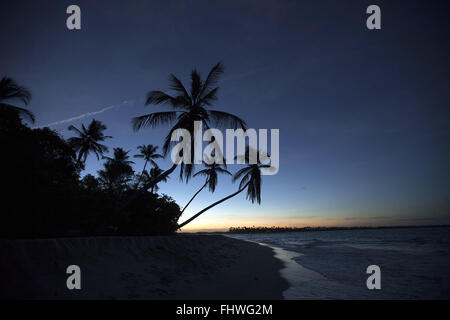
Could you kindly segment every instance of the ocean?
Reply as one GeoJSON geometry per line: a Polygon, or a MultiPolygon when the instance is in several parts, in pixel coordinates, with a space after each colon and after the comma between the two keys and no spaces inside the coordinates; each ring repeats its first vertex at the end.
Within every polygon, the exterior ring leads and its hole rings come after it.
{"type": "Polygon", "coordinates": [[[368,229],[282,233],[238,234],[227,235],[234,238],[256,242],[274,248],[275,256],[283,260],[285,267],[279,272],[290,282],[290,287],[283,294],[286,299],[450,299],[450,227],[433,227],[421,228],[412,228],[368,229]],[[366,283],[368,278],[367,267],[373,265],[379,266],[381,288],[369,290],[366,283]]]}

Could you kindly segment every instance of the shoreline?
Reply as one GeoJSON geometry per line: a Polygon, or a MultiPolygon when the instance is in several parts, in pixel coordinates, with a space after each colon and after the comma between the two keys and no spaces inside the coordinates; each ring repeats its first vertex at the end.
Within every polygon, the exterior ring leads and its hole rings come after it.
{"type": "Polygon", "coordinates": [[[316,272],[305,267],[300,264],[293,259],[293,258],[303,255],[300,253],[291,251],[275,246],[260,242],[249,240],[242,240],[257,244],[261,246],[270,248],[272,250],[274,257],[281,261],[283,264],[283,268],[279,270],[280,275],[288,282],[289,286],[286,290],[283,291],[283,298],[287,300],[304,299],[311,299],[311,297],[306,295],[304,296],[299,296],[295,289],[304,287],[304,284],[313,281],[327,281],[324,277],[316,272]]]}
{"type": "Polygon", "coordinates": [[[283,293],[290,285],[281,275],[280,271],[283,267],[283,263],[275,257],[272,249],[258,244],[221,235],[176,235],[172,236],[138,237],[104,237],[25,240],[0,240],[0,273],[9,280],[0,290],[0,299],[144,299],[169,300],[195,300],[199,299],[214,300],[228,299],[251,300],[283,299],[283,293]],[[66,281],[70,275],[65,272],[68,265],[78,265],[81,270],[81,290],[67,290],[66,281]]]}

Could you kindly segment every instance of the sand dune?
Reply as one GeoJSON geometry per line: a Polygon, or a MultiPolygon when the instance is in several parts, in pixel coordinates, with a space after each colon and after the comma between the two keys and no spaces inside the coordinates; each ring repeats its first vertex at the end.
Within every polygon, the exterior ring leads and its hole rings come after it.
{"type": "Polygon", "coordinates": [[[270,248],[251,243],[222,236],[210,235],[179,235],[162,237],[110,237],[31,240],[0,240],[0,270],[3,279],[0,291],[0,298],[7,299],[282,299],[282,293],[288,286],[286,281],[281,278],[279,271],[283,266],[279,260],[275,259],[270,248]],[[70,265],[78,265],[81,269],[81,290],[68,290],[66,286],[67,275],[66,268],[70,265]]]}

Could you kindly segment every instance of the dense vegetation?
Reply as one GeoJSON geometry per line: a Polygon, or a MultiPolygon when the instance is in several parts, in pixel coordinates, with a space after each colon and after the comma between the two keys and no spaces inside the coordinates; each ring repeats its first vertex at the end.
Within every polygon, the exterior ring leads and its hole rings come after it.
{"type": "Polygon", "coordinates": [[[23,125],[16,114],[2,110],[0,129],[0,143],[3,153],[1,160],[3,189],[2,196],[2,222],[0,226],[0,237],[12,238],[70,236],[105,235],[169,234],[175,232],[180,212],[179,206],[167,196],[160,196],[148,191],[136,201],[125,209],[121,210],[123,201],[132,192],[132,182],[135,178],[133,169],[120,157],[123,150],[116,148],[113,159],[107,159],[98,179],[89,174],[80,180],[80,166],[77,166],[77,156],[69,142],[64,140],[55,132],[47,128],[41,129],[31,129],[23,125]]]}
{"type": "MultiPolygon", "coordinates": [[[[192,70],[190,91],[186,89],[180,80],[173,75],[170,76],[170,87],[175,94],[171,95],[161,91],[149,91],[146,104],[167,104],[172,110],[147,114],[133,119],[132,124],[135,130],[167,124],[172,124],[160,154],[156,145],[141,145],[134,157],[145,160],[144,167],[135,172],[130,152],[120,148],[114,148],[112,157],[106,156],[109,151],[104,142],[113,137],[105,135],[106,125],[94,119],[87,126],[83,124],[78,128],[72,125],[67,128],[75,135],[66,140],[48,128],[30,129],[23,121],[35,122],[34,114],[27,109],[16,106],[17,101],[27,106],[31,99],[31,93],[6,76],[0,80],[0,136],[2,179],[4,190],[2,194],[2,221],[0,231],[0,238],[19,238],[114,235],[151,235],[172,234],[208,210],[246,190],[249,201],[260,203],[261,177],[260,168],[268,167],[260,163],[247,165],[234,174],[233,181],[240,180],[239,189],[230,195],[213,203],[182,223],[178,223],[181,214],[207,185],[210,192],[215,192],[219,175],[233,175],[220,164],[205,165],[196,173],[194,164],[174,164],[166,170],[159,168],[156,160],[167,155],[171,148],[170,138],[173,131],[178,128],[187,129],[193,138],[194,121],[201,121],[204,127],[220,126],[245,129],[245,122],[237,116],[221,111],[210,109],[217,97],[218,89],[215,85],[224,69],[219,62],[211,70],[204,81],[196,70],[192,70]],[[157,194],[158,184],[164,183],[177,168],[180,168],[180,178],[187,182],[191,177],[201,176],[205,178],[204,186],[196,192],[182,211],[173,199],[166,195],[157,194]],[[103,169],[99,170],[96,176],[89,174],[82,176],[86,160],[91,154],[103,163],[103,169]]],[[[248,160],[248,149],[244,157],[248,160]]]]}

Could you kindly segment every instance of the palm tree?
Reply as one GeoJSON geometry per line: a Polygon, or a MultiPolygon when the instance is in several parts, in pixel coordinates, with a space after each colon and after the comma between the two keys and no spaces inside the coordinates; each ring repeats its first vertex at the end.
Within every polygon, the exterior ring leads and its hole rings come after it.
{"type": "Polygon", "coordinates": [[[77,129],[75,126],[71,125],[67,129],[75,132],[79,137],[73,137],[69,139],[69,143],[76,152],[78,153],[76,165],[84,164],[89,153],[92,152],[96,155],[98,161],[102,155],[108,151],[108,147],[104,145],[99,143],[103,141],[108,138],[111,138],[111,136],[106,136],[102,133],[107,127],[98,120],[93,119],[87,128],[82,124],[81,130],[77,129]]]}
{"type": "MultiPolygon", "coordinates": [[[[178,225],[178,230],[195,219],[203,213],[217,205],[237,195],[246,189],[247,189],[247,198],[253,203],[256,201],[259,205],[261,202],[261,186],[262,182],[261,175],[261,168],[270,168],[270,165],[264,165],[260,163],[258,155],[258,160],[256,164],[250,164],[242,169],[235,173],[233,177],[233,182],[241,178],[238,190],[232,194],[218,201],[203,209],[193,216],[184,222],[178,225]]],[[[247,163],[250,163],[249,158],[250,151],[248,147],[247,148],[244,157],[247,163]]]]}
{"type": "MultiPolygon", "coordinates": [[[[160,176],[163,172],[164,171],[157,166],[156,166],[150,169],[150,174],[148,171],[144,171],[144,177],[147,181],[151,181],[155,179],[160,176]]],[[[151,193],[156,193],[159,189],[157,182],[156,184],[152,185],[151,189],[151,193]]],[[[167,176],[162,179],[158,182],[167,182],[168,176],[167,176]]]]}
{"type": "Polygon", "coordinates": [[[35,123],[35,118],[33,113],[26,109],[20,107],[14,106],[4,101],[7,101],[17,99],[22,101],[27,106],[31,99],[31,94],[29,90],[24,87],[20,86],[12,79],[7,77],[3,77],[0,81],[0,110],[3,111],[12,112],[20,116],[27,118],[30,122],[35,123]]]}
{"type": "Polygon", "coordinates": [[[218,182],[218,173],[226,174],[228,175],[232,175],[229,171],[225,169],[220,167],[222,165],[220,164],[216,164],[215,162],[211,164],[204,163],[207,168],[200,171],[195,174],[194,173],[194,177],[201,175],[206,176],[206,180],[202,187],[198,190],[186,205],[181,212],[181,214],[184,212],[189,205],[200,192],[208,185],[210,192],[214,193],[216,187],[218,182]]]}
{"type": "Polygon", "coordinates": [[[130,150],[129,151],[125,151],[123,148],[117,147],[118,148],[114,148],[114,154],[113,158],[105,156],[101,157],[104,159],[107,159],[108,161],[123,165],[129,165],[134,164],[134,162],[128,159],[130,158],[129,154],[130,150]]]}
{"type": "MultiPolygon", "coordinates": [[[[144,166],[142,172],[139,177],[136,185],[136,189],[138,187],[143,175],[146,168],[148,162],[150,162],[153,166],[154,167],[158,167],[157,163],[153,160],[159,158],[163,158],[163,156],[159,154],[156,153],[158,146],[154,146],[150,144],[148,145],[141,145],[137,147],[140,152],[140,153],[133,156],[136,158],[143,158],[145,161],[144,166]]],[[[162,169],[161,172],[162,174],[162,169]]]]}
{"type": "MultiPolygon", "coordinates": [[[[155,104],[167,104],[171,107],[171,111],[156,112],[140,116],[134,118],[132,122],[134,130],[139,130],[145,127],[156,127],[162,124],[169,124],[174,123],[164,141],[163,151],[166,156],[172,143],[171,138],[172,133],[177,129],[185,129],[190,132],[193,146],[194,121],[201,121],[204,127],[209,128],[211,123],[218,127],[226,127],[241,128],[245,129],[246,125],[244,121],[235,115],[223,111],[213,110],[209,109],[217,99],[217,93],[219,89],[216,85],[220,76],[224,70],[222,63],[218,62],[210,71],[206,79],[202,80],[198,71],[194,69],[191,73],[191,86],[189,92],[183,84],[175,75],[171,74],[169,78],[170,89],[175,92],[173,96],[162,91],[150,91],[147,96],[146,105],[155,104]]],[[[184,177],[187,183],[192,174],[193,165],[181,163],[180,177],[184,177]]],[[[174,164],[170,169],[162,174],[166,176],[174,171],[178,164],[174,164]]],[[[191,148],[192,155],[193,157],[194,148],[191,148]]],[[[151,181],[148,187],[151,187],[151,181]]]]}
{"type": "Polygon", "coordinates": [[[99,178],[103,185],[110,189],[114,189],[119,191],[123,190],[127,183],[130,179],[134,172],[131,166],[134,162],[129,160],[130,156],[127,154],[131,151],[126,151],[121,148],[114,148],[114,154],[113,158],[107,157],[102,157],[107,160],[104,165],[104,170],[98,170],[99,178]]]}

